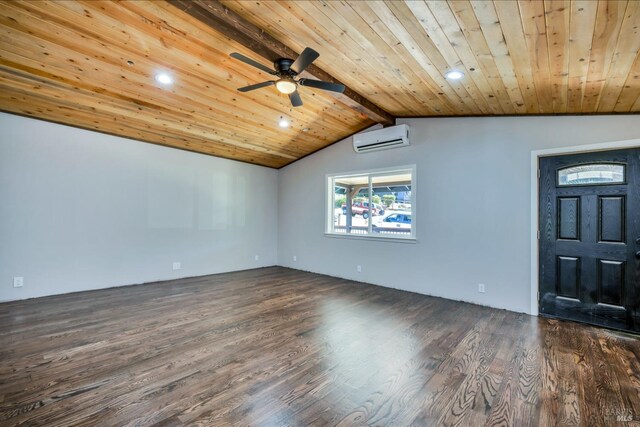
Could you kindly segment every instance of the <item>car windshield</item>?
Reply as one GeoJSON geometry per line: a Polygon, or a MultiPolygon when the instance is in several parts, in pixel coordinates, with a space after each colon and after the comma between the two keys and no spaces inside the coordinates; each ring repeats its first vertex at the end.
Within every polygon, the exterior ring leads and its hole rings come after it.
{"type": "Polygon", "coordinates": [[[406,214],[399,214],[395,213],[390,215],[384,219],[384,221],[389,222],[395,222],[411,224],[411,216],[406,214]]]}

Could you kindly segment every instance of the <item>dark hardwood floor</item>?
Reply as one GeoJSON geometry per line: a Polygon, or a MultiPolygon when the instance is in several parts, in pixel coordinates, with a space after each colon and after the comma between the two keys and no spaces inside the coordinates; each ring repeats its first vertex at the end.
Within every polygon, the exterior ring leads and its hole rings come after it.
{"type": "Polygon", "coordinates": [[[150,425],[339,426],[483,426],[617,426],[640,425],[640,339],[589,326],[541,318],[373,286],[284,268],[275,267],[153,284],[109,289],[0,304],[0,425],[93,426],[150,425]]]}

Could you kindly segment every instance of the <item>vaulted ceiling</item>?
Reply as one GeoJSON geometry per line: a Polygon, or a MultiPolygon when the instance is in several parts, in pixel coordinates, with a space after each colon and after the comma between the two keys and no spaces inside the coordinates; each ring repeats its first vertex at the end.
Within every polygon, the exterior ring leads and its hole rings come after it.
{"type": "Polygon", "coordinates": [[[632,113],[640,112],[640,1],[535,1],[220,1],[12,1],[0,0],[0,110],[159,144],[278,168],[375,123],[391,124],[395,117],[425,116],[632,113]],[[236,88],[271,79],[267,74],[228,56],[235,51],[268,65],[278,57],[293,57],[309,45],[321,54],[303,76],[344,83],[348,89],[341,95],[306,87],[298,88],[305,105],[295,108],[273,86],[242,94],[236,88]],[[169,72],[176,82],[164,87],[153,79],[159,71],[169,72]],[[457,81],[447,80],[443,75],[452,68],[465,74],[457,81]],[[276,125],[281,116],[292,121],[285,130],[276,125]]]}

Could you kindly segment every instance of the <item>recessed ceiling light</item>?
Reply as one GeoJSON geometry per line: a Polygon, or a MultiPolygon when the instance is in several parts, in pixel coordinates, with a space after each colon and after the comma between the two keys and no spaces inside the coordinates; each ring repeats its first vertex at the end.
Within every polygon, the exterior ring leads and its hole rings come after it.
{"type": "Polygon", "coordinates": [[[290,124],[288,120],[283,117],[282,116],[278,122],[278,124],[281,128],[285,128],[289,127],[290,124]]]}
{"type": "Polygon", "coordinates": [[[174,81],[173,77],[167,73],[163,72],[162,72],[155,75],[155,80],[159,83],[165,85],[169,85],[173,83],[174,81]]]}
{"type": "Polygon", "coordinates": [[[464,73],[461,72],[456,70],[451,70],[445,73],[445,77],[450,80],[458,80],[464,77],[464,73]]]}

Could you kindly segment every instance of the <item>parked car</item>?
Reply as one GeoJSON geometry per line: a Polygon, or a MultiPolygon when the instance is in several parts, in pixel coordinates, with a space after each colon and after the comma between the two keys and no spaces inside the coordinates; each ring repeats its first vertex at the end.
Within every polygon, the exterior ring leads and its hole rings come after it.
{"type": "MultiPolygon", "coordinates": [[[[370,209],[369,202],[363,201],[354,201],[352,204],[352,216],[358,215],[362,215],[365,219],[369,217],[369,212],[371,211],[373,216],[380,215],[384,214],[384,210],[381,205],[373,204],[373,209],[370,209]]],[[[345,216],[347,213],[347,209],[346,204],[342,204],[342,211],[345,216]]]]}
{"type": "Polygon", "coordinates": [[[377,220],[372,224],[372,232],[391,231],[410,232],[412,220],[411,212],[406,212],[402,211],[400,212],[394,212],[389,214],[384,217],[377,220]]]}

